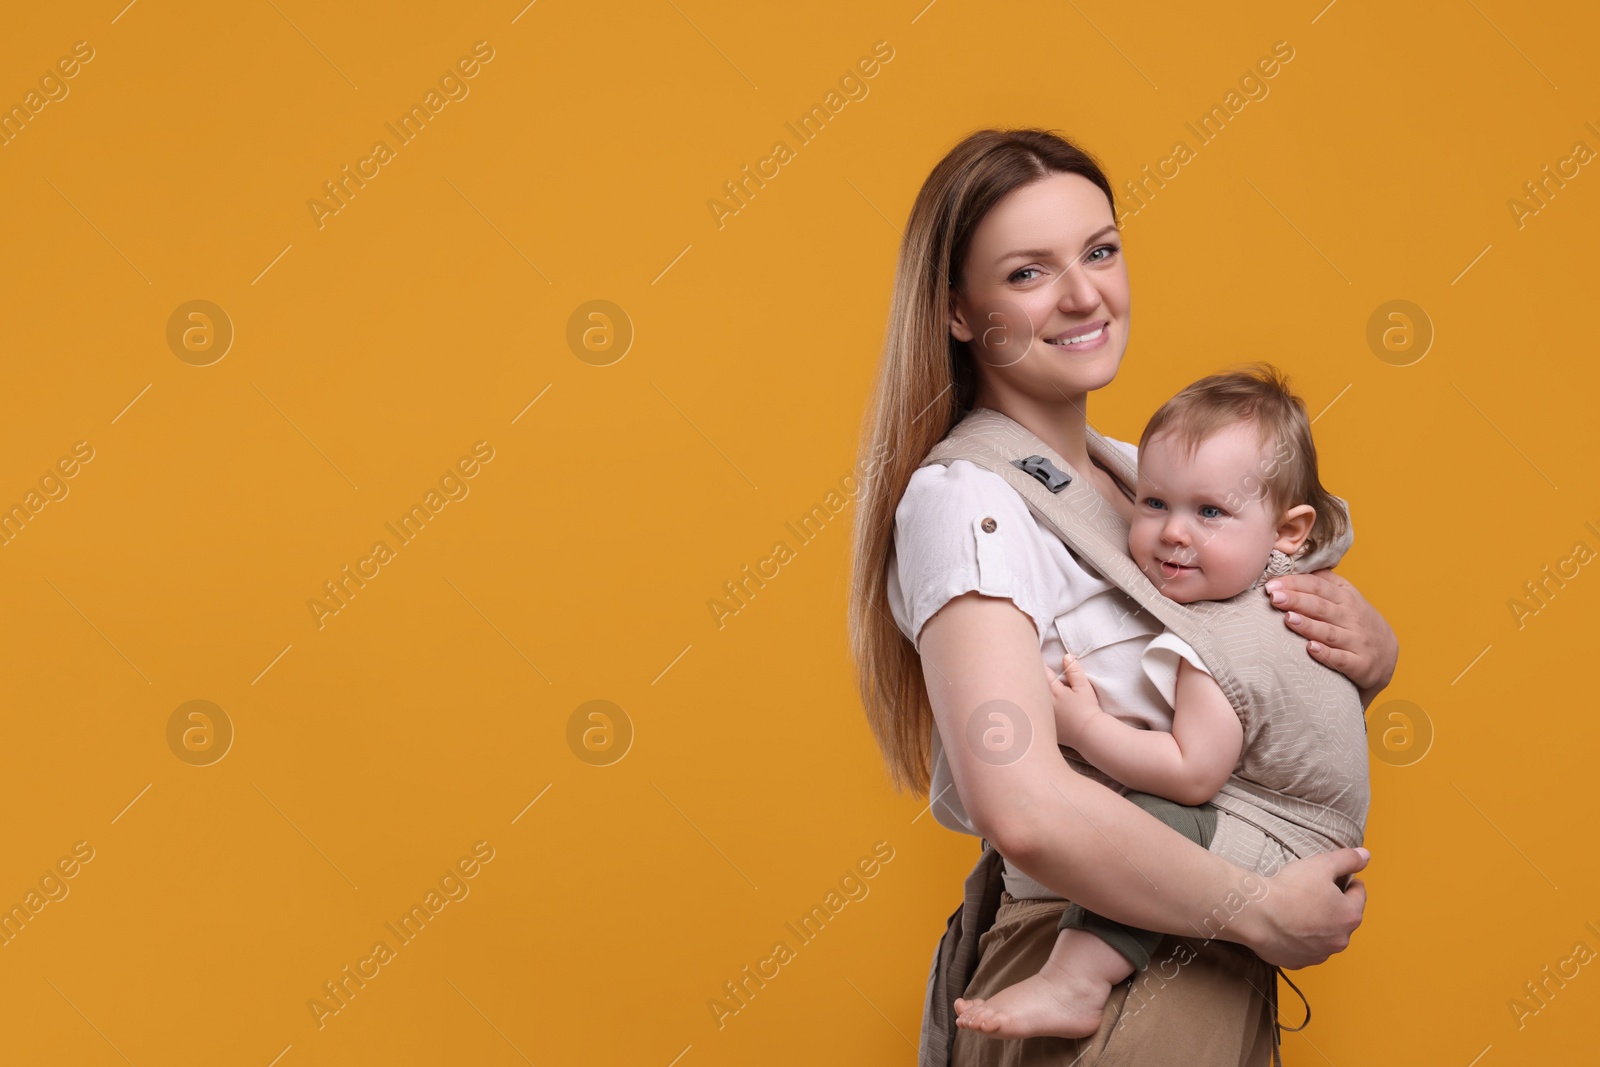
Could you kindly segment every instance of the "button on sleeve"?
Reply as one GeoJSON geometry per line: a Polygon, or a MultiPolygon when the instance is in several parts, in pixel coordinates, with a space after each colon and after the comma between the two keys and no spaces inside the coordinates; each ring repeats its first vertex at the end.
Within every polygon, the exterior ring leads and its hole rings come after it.
{"type": "Polygon", "coordinates": [[[973,531],[979,577],[979,588],[1012,590],[1014,583],[1013,574],[1006,556],[1006,542],[997,519],[987,515],[973,520],[973,531]]]}
{"type": "Polygon", "coordinates": [[[1042,536],[1020,495],[1001,477],[965,461],[923,467],[915,471],[896,511],[891,597],[899,597],[895,619],[920,652],[920,635],[925,622],[952,598],[971,591],[1010,600],[1033,620],[1037,629],[1050,624],[1028,566],[1031,540],[1042,536]]]}

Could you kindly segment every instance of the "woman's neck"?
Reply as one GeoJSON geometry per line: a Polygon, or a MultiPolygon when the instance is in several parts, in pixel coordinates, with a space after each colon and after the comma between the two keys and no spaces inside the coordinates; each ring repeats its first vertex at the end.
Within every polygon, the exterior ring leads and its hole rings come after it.
{"type": "Polygon", "coordinates": [[[975,405],[999,411],[1031,432],[1054,450],[1076,470],[1087,471],[1091,463],[1087,448],[1086,395],[1068,396],[1047,404],[1033,398],[1015,395],[999,396],[980,390],[974,400],[975,405]]]}

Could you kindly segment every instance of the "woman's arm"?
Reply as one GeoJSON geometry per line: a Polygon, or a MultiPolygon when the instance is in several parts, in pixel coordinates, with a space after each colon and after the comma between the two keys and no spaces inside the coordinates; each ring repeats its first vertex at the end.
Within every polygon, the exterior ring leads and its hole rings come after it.
{"type": "Polygon", "coordinates": [[[1242,721],[1213,678],[1184,659],[1179,658],[1171,732],[1137,728],[1107,713],[1100,706],[1091,679],[1070,651],[1064,658],[1064,678],[1046,668],[1059,742],[1073,747],[1081,757],[1127,787],[1189,805],[1200,805],[1213,797],[1232,774],[1243,747],[1242,721]]]}
{"type": "Polygon", "coordinates": [[[1346,675],[1358,687],[1364,709],[1391,682],[1398,658],[1398,638],[1383,616],[1365,600],[1353,584],[1327,568],[1303,574],[1291,574],[1265,582],[1265,590],[1274,606],[1286,612],[1286,625],[1308,640],[1307,651],[1314,659],[1346,675]]]}
{"type": "Polygon", "coordinates": [[[1292,968],[1318,963],[1345,947],[1361,919],[1366,893],[1358,877],[1342,893],[1333,881],[1366,866],[1365,850],[1340,850],[1289,863],[1261,887],[1262,879],[1196,845],[1109,789],[1072,771],[1057,750],[1052,708],[1038,657],[1038,636],[1030,619],[1009,600],[968,592],[952,599],[923,626],[919,644],[930,701],[957,790],[974,825],[1017,867],[1058,893],[1112,919],[1152,930],[1193,934],[1225,901],[1252,900],[1223,928],[1222,937],[1247,945],[1269,962],[1292,968]]]}

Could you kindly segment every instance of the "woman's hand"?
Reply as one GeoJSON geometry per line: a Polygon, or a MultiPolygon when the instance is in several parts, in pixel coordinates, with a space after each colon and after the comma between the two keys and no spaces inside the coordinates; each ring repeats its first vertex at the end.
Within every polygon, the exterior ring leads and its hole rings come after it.
{"type": "Polygon", "coordinates": [[[1352,875],[1366,866],[1371,854],[1364,848],[1323,853],[1285,864],[1273,877],[1264,880],[1265,890],[1240,915],[1249,919],[1242,940],[1265,961],[1289,969],[1315,965],[1348,946],[1353,931],[1360,925],[1366,900],[1365,883],[1352,875]],[[1338,881],[1348,877],[1348,886],[1341,891],[1338,881]]]}
{"type": "Polygon", "coordinates": [[[1286,612],[1286,625],[1308,640],[1307,651],[1314,659],[1346,675],[1361,691],[1364,706],[1391,681],[1398,657],[1398,639],[1384,617],[1365,600],[1353,584],[1327,568],[1304,574],[1291,574],[1269,580],[1264,586],[1274,606],[1286,612]]]}
{"type": "Polygon", "coordinates": [[[1059,677],[1048,667],[1044,668],[1050,691],[1056,726],[1058,744],[1076,746],[1082,731],[1088,720],[1102,712],[1094,687],[1082,664],[1068,651],[1063,658],[1064,675],[1059,677]]]}

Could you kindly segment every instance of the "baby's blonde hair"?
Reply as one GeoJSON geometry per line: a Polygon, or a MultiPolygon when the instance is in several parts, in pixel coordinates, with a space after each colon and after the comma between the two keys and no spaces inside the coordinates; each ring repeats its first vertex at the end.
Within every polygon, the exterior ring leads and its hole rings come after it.
{"type": "Polygon", "coordinates": [[[1201,443],[1218,431],[1245,421],[1257,426],[1259,445],[1267,451],[1266,467],[1247,478],[1240,488],[1241,496],[1266,494],[1274,516],[1279,521],[1290,507],[1308,503],[1315,511],[1314,524],[1305,543],[1306,554],[1345,535],[1349,517],[1320,483],[1315,447],[1304,402],[1291,391],[1288,376],[1269,363],[1259,362],[1235,370],[1212,375],[1193,382],[1161,406],[1147,423],[1139,441],[1140,451],[1156,436],[1170,433],[1188,460],[1201,443]]]}

